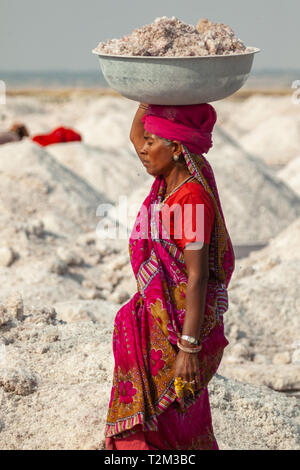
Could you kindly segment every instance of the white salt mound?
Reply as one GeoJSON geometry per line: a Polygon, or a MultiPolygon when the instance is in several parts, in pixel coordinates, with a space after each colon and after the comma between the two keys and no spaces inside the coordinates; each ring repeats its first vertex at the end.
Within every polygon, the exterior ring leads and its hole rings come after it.
{"type": "Polygon", "coordinates": [[[141,56],[160,56],[169,57],[222,55],[247,52],[245,45],[236,37],[232,29],[228,26],[222,23],[213,23],[205,19],[199,21],[197,28],[192,25],[183,22],[174,17],[169,18],[165,16],[164,17],[156,18],[153,23],[144,26],[138,29],[134,29],[130,35],[126,35],[119,39],[112,39],[105,42],[100,42],[96,50],[99,53],[118,55],[141,56]]]}
{"type": "Polygon", "coordinates": [[[288,163],[293,159],[299,155],[300,143],[300,115],[296,116],[281,116],[273,116],[256,126],[253,130],[242,137],[241,144],[249,151],[258,156],[268,164],[273,165],[284,165],[288,163]]]}
{"type": "MultiPolygon", "coordinates": [[[[252,354],[262,354],[272,362],[274,354],[285,351],[289,351],[291,355],[300,347],[298,343],[300,330],[299,307],[299,289],[295,280],[299,278],[300,270],[300,260],[277,262],[271,260],[268,267],[266,262],[264,268],[249,275],[245,275],[237,281],[233,281],[230,290],[230,306],[225,318],[225,329],[230,341],[234,343],[244,341],[251,350],[248,360],[253,360],[252,354]]],[[[300,371],[298,366],[298,380],[300,377],[300,371]]],[[[227,348],[228,354],[231,348],[227,348]]]]}
{"type": "Polygon", "coordinates": [[[252,266],[253,270],[259,271],[262,267],[264,270],[264,264],[269,263],[273,260],[273,266],[283,261],[300,261],[300,246],[299,242],[300,234],[300,217],[298,217],[284,230],[278,234],[274,234],[265,248],[261,250],[252,252],[248,257],[241,261],[242,266],[252,266]]]}
{"type": "Polygon", "coordinates": [[[272,239],[266,248],[252,253],[246,258],[242,260],[237,260],[229,290],[229,308],[224,317],[226,335],[230,342],[225,351],[220,371],[223,375],[250,383],[265,385],[273,389],[283,391],[297,391],[300,387],[300,369],[297,357],[300,346],[299,288],[296,280],[300,275],[300,250],[299,246],[300,230],[300,217],[277,236],[272,239]]]}
{"type": "MultiPolygon", "coordinates": [[[[228,107],[229,111],[226,117],[227,129],[231,128],[237,131],[237,136],[243,135],[251,131],[253,131],[262,124],[275,116],[278,118],[288,116],[292,117],[295,121],[299,120],[299,109],[293,104],[290,96],[256,94],[255,93],[247,98],[242,100],[236,101],[232,99],[221,100],[214,103],[213,106],[217,109],[218,115],[218,123],[220,118],[219,109],[220,107],[222,112],[224,107],[228,107]]],[[[257,143],[259,146],[259,141],[257,143]]]]}
{"type": "Polygon", "coordinates": [[[298,402],[294,397],[286,397],[265,387],[257,387],[226,378],[216,374],[208,386],[215,435],[220,446],[220,449],[237,450],[257,449],[266,450],[276,449],[281,450],[290,449],[300,449],[300,439],[299,432],[300,416],[298,402]]]}
{"type": "Polygon", "coordinates": [[[98,204],[109,201],[107,197],[93,189],[86,181],[61,164],[43,148],[27,139],[18,143],[4,145],[0,147],[1,195],[1,214],[27,222],[29,215],[38,214],[39,218],[51,219],[55,215],[59,231],[80,232],[88,223],[91,228],[91,222],[98,204]]]}
{"type": "Polygon", "coordinates": [[[124,195],[130,194],[133,188],[138,184],[143,185],[143,181],[147,178],[141,167],[141,163],[137,156],[122,146],[109,151],[99,147],[88,145],[82,142],[72,142],[67,144],[63,143],[49,146],[48,150],[58,161],[83,178],[96,190],[106,195],[107,198],[114,202],[118,202],[119,198],[124,195]]]}
{"type": "Polygon", "coordinates": [[[300,154],[299,156],[293,159],[281,170],[277,173],[278,177],[282,179],[292,190],[300,196],[300,154]]]}
{"type": "MultiPolygon", "coordinates": [[[[32,142],[25,140],[17,143],[0,146],[0,187],[2,196],[0,206],[1,235],[0,254],[0,272],[1,298],[11,294],[11,289],[20,291],[25,300],[34,304],[59,302],[67,298],[105,298],[109,300],[113,294],[117,302],[128,298],[129,292],[124,293],[125,281],[120,288],[120,295],[116,295],[114,286],[118,284],[117,275],[104,269],[102,263],[108,263],[113,252],[113,241],[109,241],[109,246],[105,246],[104,239],[97,240],[96,228],[102,217],[95,212],[101,203],[109,203],[109,199],[90,185],[80,175],[80,165],[78,161],[78,175],[59,162],[45,149],[32,142]],[[94,238],[87,243],[78,241],[91,232],[94,238]],[[106,274],[111,274],[113,279],[102,279],[106,274]]],[[[108,179],[113,187],[118,184],[117,180],[108,179]]],[[[120,167],[115,178],[119,178],[121,171],[120,167]]],[[[98,164],[94,160],[94,168],[98,164]]],[[[69,144],[64,144],[66,150],[69,144]]]]}
{"type": "Polygon", "coordinates": [[[300,197],[295,193],[269,170],[266,164],[252,154],[247,152],[230,134],[221,127],[217,125],[214,130],[213,139],[214,145],[207,154],[206,158],[211,164],[214,171],[225,218],[230,235],[234,244],[253,244],[267,241],[284,229],[300,215],[300,197]]]}
{"type": "Polygon", "coordinates": [[[138,107],[138,103],[123,98],[106,96],[97,99],[93,99],[83,106],[79,102],[77,106],[81,113],[81,118],[76,124],[76,128],[82,134],[84,142],[92,146],[98,146],[102,149],[109,151],[122,150],[132,151],[131,142],[129,136],[133,118],[138,107]]]}
{"type": "MultiPolygon", "coordinates": [[[[104,449],[104,430],[111,387],[114,361],[112,351],[112,333],[113,329],[111,304],[96,301],[91,309],[99,317],[99,322],[85,321],[68,324],[57,321],[55,309],[42,307],[33,310],[24,305],[22,321],[18,319],[8,308],[9,326],[0,326],[1,347],[0,362],[0,425],[1,433],[0,448],[10,450],[14,449],[25,450],[104,449]],[[110,327],[106,324],[109,317],[110,327]]],[[[210,399],[215,432],[221,449],[300,449],[298,428],[300,419],[299,407],[295,398],[288,398],[267,389],[244,384],[216,375],[209,384],[210,399]]],[[[2,308],[8,309],[5,303],[2,308]]]]}
{"type": "Polygon", "coordinates": [[[213,104],[218,113],[218,120],[230,135],[234,138],[249,152],[257,156],[270,166],[274,166],[285,165],[295,158],[299,156],[300,140],[300,116],[298,107],[293,104],[290,96],[267,96],[256,94],[244,100],[236,102],[232,100],[222,100],[213,104]]]}

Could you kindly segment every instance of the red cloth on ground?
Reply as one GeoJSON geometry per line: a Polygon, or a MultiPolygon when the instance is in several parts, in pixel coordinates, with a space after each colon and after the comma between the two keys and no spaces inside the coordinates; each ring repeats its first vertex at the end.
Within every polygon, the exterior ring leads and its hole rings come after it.
{"type": "Polygon", "coordinates": [[[80,134],[73,130],[69,128],[62,127],[58,127],[48,134],[38,135],[35,136],[31,139],[42,146],[45,146],[57,143],[69,142],[74,141],[81,141],[82,139],[80,134]]]}
{"type": "MultiPolygon", "coordinates": [[[[209,244],[214,223],[215,213],[214,205],[211,197],[201,184],[194,182],[187,182],[180,187],[174,194],[167,199],[165,204],[169,207],[175,204],[179,206],[174,207],[174,211],[170,210],[170,237],[176,244],[183,251],[187,244],[195,241],[202,242],[209,244]],[[197,212],[197,204],[203,204],[203,221],[200,217],[200,211],[197,212]],[[184,209],[185,204],[189,204],[190,208],[184,209]],[[176,232],[181,238],[175,238],[176,232]],[[194,235],[190,232],[192,231],[194,235]]],[[[168,207],[163,206],[162,211],[162,215],[165,226],[167,229],[168,213],[168,207]]]]}

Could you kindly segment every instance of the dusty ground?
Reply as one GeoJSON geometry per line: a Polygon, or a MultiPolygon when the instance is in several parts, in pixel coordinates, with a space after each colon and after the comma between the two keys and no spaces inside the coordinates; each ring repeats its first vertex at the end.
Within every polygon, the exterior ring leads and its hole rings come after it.
{"type": "MultiPolygon", "coordinates": [[[[28,141],[0,146],[1,223],[0,272],[1,291],[0,298],[0,449],[103,449],[103,432],[113,368],[111,337],[114,317],[118,310],[137,290],[129,262],[128,239],[105,240],[97,235],[96,228],[102,218],[95,211],[103,203],[118,205],[120,196],[127,196],[129,204],[136,204],[128,224],[129,233],[136,214],[153,181],[139,161],[129,140],[129,129],[136,107],[135,103],[112,96],[96,97],[84,95],[58,101],[28,96],[9,97],[7,106],[1,109],[2,128],[16,120],[23,120],[33,133],[49,131],[59,125],[71,126],[82,133],[84,139],[82,143],[59,144],[43,149],[28,141]]],[[[253,252],[246,258],[237,260],[229,292],[230,306],[224,317],[226,334],[230,342],[217,375],[210,384],[210,396],[215,430],[220,447],[226,449],[299,449],[299,402],[292,395],[298,396],[300,389],[299,294],[297,284],[300,268],[299,236],[300,228],[299,177],[296,173],[300,147],[298,143],[299,115],[289,96],[250,96],[241,101],[227,100],[215,104],[219,116],[214,135],[214,146],[207,156],[214,169],[227,224],[235,245],[267,243],[266,248],[253,252]],[[282,125],[280,146],[276,140],[282,125]]],[[[111,208],[109,215],[111,221],[122,216],[111,208]]]]}

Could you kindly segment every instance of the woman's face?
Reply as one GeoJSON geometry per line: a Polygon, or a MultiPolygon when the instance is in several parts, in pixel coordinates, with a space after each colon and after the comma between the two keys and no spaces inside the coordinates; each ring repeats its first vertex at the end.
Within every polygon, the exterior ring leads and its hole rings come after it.
{"type": "Polygon", "coordinates": [[[161,175],[167,175],[174,165],[173,156],[175,152],[174,146],[168,147],[165,144],[161,139],[153,134],[149,133],[148,131],[144,131],[144,144],[142,148],[139,153],[139,156],[146,169],[148,173],[154,176],[161,175]]]}

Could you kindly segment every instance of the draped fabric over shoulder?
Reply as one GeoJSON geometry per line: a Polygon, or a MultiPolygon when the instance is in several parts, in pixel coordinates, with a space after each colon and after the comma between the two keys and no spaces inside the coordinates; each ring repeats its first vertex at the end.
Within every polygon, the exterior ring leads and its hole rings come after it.
{"type": "Polygon", "coordinates": [[[226,226],[213,171],[209,163],[203,155],[212,146],[211,133],[217,116],[212,106],[205,104],[189,106],[150,106],[143,119],[145,129],[162,137],[181,141],[185,161],[189,171],[210,195],[215,209],[215,219],[209,247],[209,278],[207,288],[204,321],[201,328],[200,339],[203,346],[199,354],[201,389],[192,397],[179,402],[174,389],[174,366],[178,350],[176,342],[182,331],[185,314],[185,300],[188,278],[183,253],[170,237],[161,222],[158,206],[163,197],[166,183],[162,176],[157,176],[137,215],[129,240],[129,251],[132,268],[137,282],[137,292],[117,313],[114,324],[113,347],[115,363],[112,387],[105,432],[107,449],[173,449],[190,450],[219,449],[213,431],[207,386],[219,366],[224,349],[229,344],[224,334],[223,315],[228,308],[227,290],[234,268],[234,254],[231,241],[226,226]]]}

